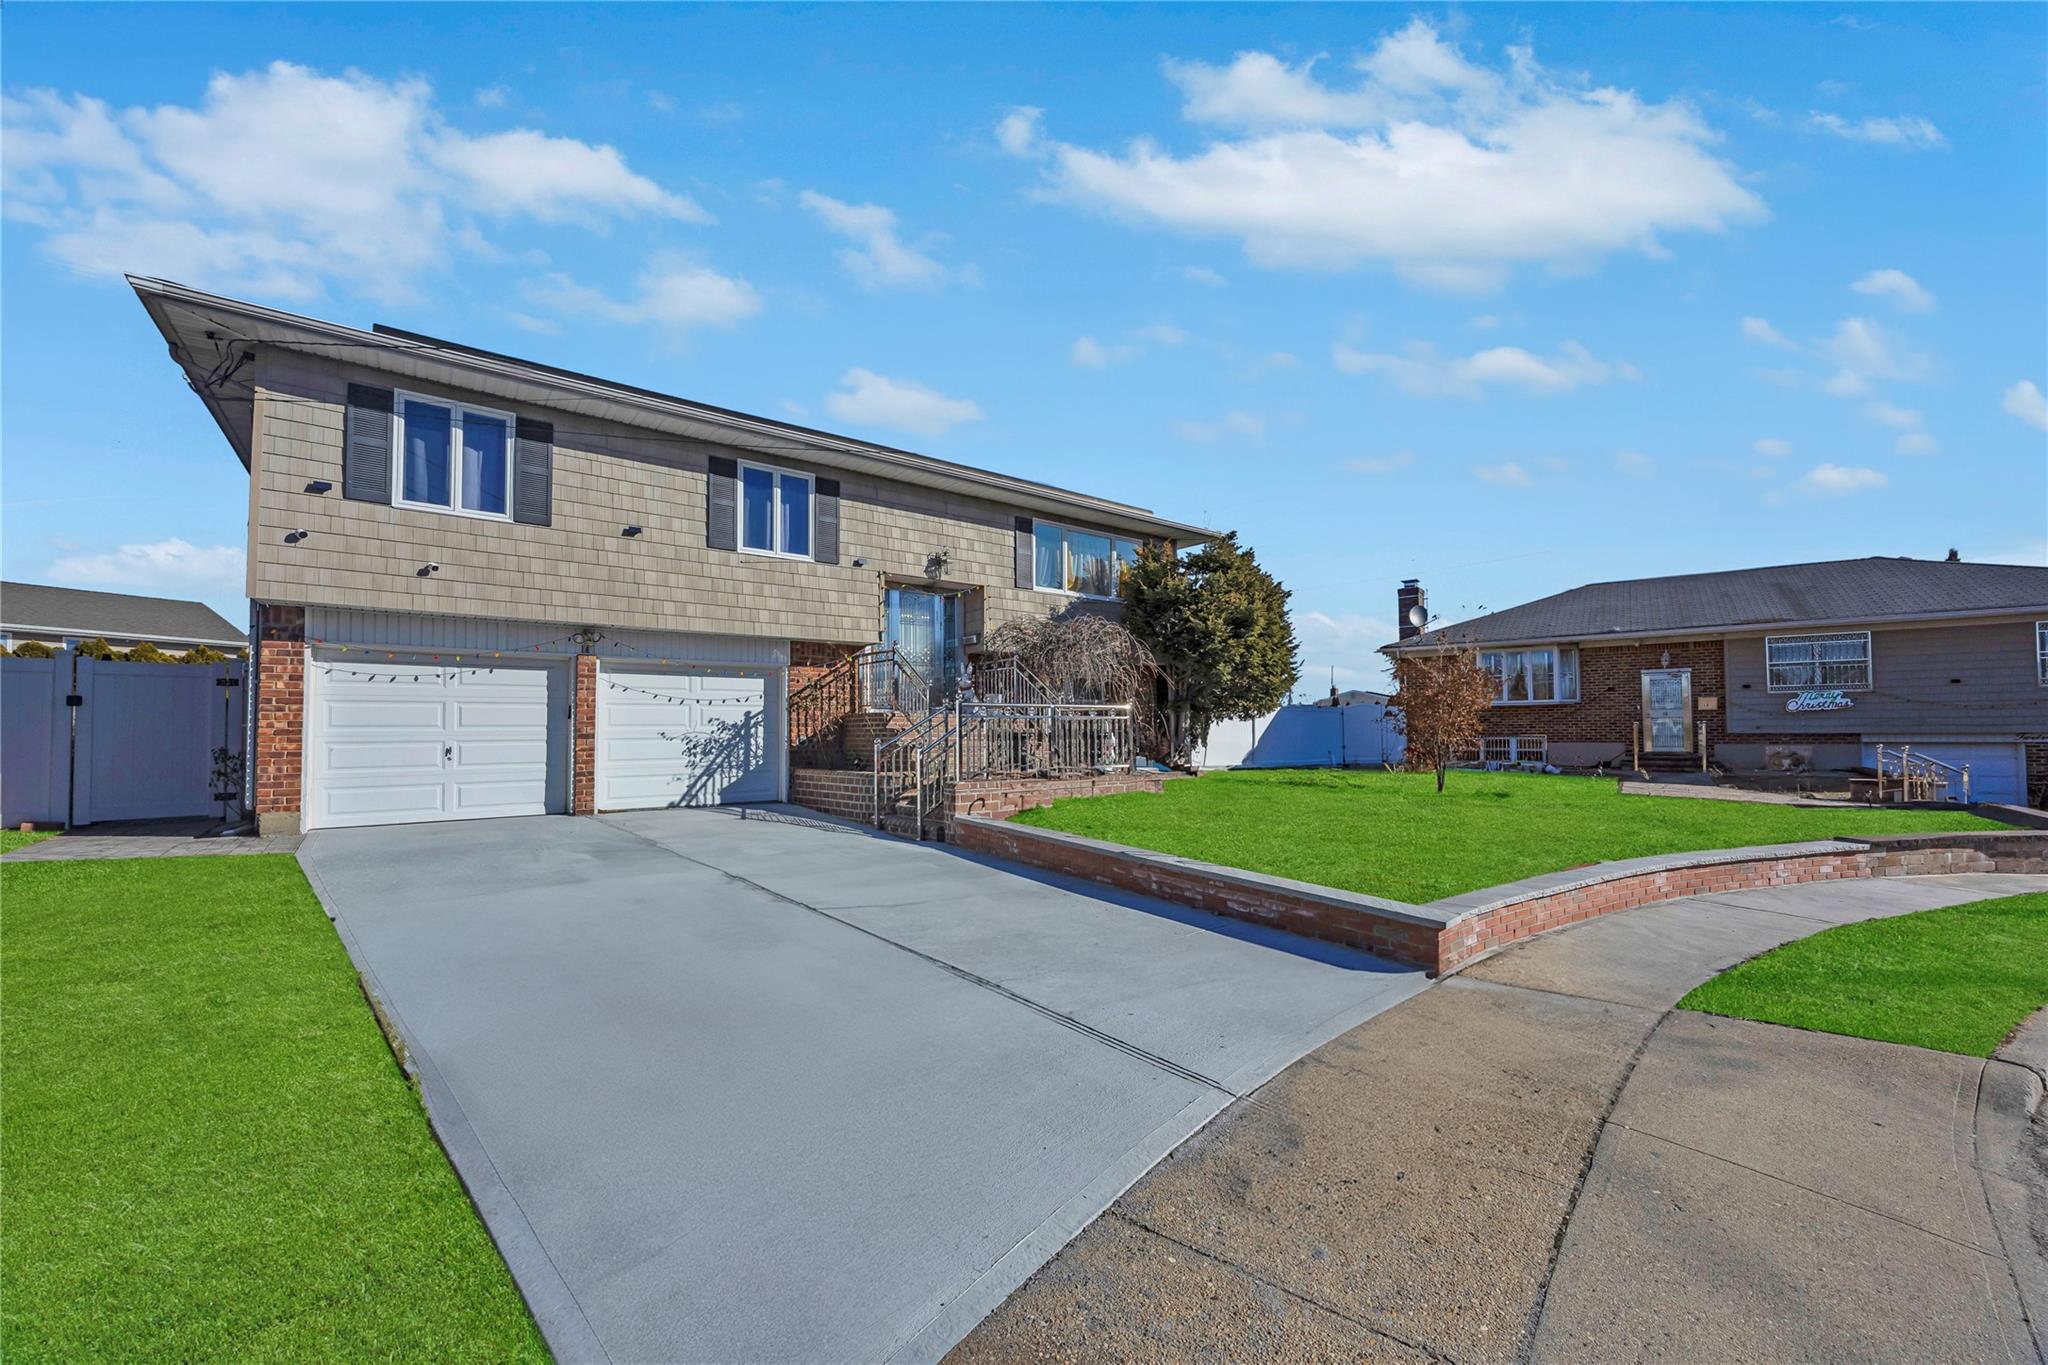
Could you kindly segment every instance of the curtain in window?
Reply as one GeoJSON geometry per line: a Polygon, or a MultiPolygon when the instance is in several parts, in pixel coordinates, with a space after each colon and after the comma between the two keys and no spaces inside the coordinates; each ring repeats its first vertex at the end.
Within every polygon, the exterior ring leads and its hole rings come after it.
{"type": "Polygon", "coordinates": [[[1069,589],[1074,592],[1103,596],[1113,595],[1115,589],[1109,537],[1067,531],[1065,539],[1068,557],[1069,589]]]}
{"type": "Polygon", "coordinates": [[[465,412],[462,424],[462,475],[460,483],[463,508],[502,516],[507,510],[507,426],[502,420],[465,412]]]}
{"type": "Polygon", "coordinates": [[[445,506],[450,505],[450,412],[446,407],[407,401],[404,414],[403,498],[408,501],[445,506]]]}
{"type": "Polygon", "coordinates": [[[1056,526],[1039,523],[1035,529],[1034,552],[1034,579],[1036,586],[1051,589],[1063,589],[1066,585],[1066,576],[1062,530],[1056,526]]]}
{"type": "Polygon", "coordinates": [[[742,543],[747,549],[774,550],[774,475],[770,471],[749,467],[742,470],[743,511],[742,516],[742,543]]]}

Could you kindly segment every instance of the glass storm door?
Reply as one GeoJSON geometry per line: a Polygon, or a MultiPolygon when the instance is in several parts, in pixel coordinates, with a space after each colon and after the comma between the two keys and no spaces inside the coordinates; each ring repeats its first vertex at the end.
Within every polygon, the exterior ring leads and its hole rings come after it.
{"type": "Polygon", "coordinates": [[[1645,749],[1649,752],[1680,753],[1690,752],[1692,747],[1692,703],[1690,669],[1645,670],[1642,674],[1642,708],[1645,721],[1645,749]]]}
{"type": "Polygon", "coordinates": [[[959,672],[959,595],[909,588],[893,588],[888,591],[885,643],[896,646],[905,660],[931,685],[934,702],[950,695],[959,672]]]}

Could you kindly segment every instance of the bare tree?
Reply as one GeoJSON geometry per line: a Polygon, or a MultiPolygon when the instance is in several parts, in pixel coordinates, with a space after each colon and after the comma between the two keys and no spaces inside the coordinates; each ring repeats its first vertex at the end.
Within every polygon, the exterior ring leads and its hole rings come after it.
{"type": "Polygon", "coordinates": [[[993,657],[1010,656],[1061,700],[1132,704],[1139,751],[1157,758],[1159,750],[1157,715],[1154,699],[1158,667],[1150,651],[1117,621],[1081,609],[1053,618],[1011,620],[990,633],[986,646],[993,657]]]}
{"type": "Polygon", "coordinates": [[[1397,689],[1391,704],[1395,726],[1406,738],[1406,766],[1416,771],[1435,771],[1437,791],[1444,789],[1446,770],[1461,751],[1478,743],[1486,713],[1499,692],[1499,679],[1480,665],[1473,651],[1457,650],[1438,654],[1411,654],[1399,656],[1392,667],[1397,689]]]}

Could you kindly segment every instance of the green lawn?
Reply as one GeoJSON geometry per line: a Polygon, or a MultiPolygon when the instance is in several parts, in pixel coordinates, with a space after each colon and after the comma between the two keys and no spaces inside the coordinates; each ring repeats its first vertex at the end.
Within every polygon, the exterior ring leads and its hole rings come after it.
{"type": "Polygon", "coordinates": [[[0,1352],[9,1362],[102,1360],[547,1359],[545,1349],[497,1252],[432,1135],[420,1104],[384,1043],[338,938],[288,855],[0,864],[0,1064],[4,1064],[4,1124],[0,1129],[0,1352]]]}
{"type": "Polygon", "coordinates": [[[1430,774],[1332,770],[1227,771],[1168,781],[1162,794],[1138,793],[1062,800],[1015,817],[1019,822],[1416,904],[1549,871],[1628,857],[1856,835],[2008,828],[1958,811],[1817,810],[1767,804],[1619,795],[1614,780],[1454,770],[1440,795],[1430,774]]]}
{"type": "Polygon", "coordinates": [[[0,830],[0,855],[19,848],[57,836],[55,831],[26,832],[16,829],[0,830]]]}
{"type": "Polygon", "coordinates": [[[2029,894],[1842,926],[1776,948],[1693,989],[1679,1007],[1812,1030],[1879,1040],[1980,1057],[1989,1056],[2021,1021],[2048,1002],[2048,894],[2029,894]]]}

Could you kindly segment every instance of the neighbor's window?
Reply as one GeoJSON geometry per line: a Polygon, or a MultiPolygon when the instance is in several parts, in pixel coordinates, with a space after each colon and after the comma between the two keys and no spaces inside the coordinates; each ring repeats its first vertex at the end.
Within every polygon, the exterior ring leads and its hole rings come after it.
{"type": "Polygon", "coordinates": [[[752,465],[742,465],[741,545],[747,550],[809,559],[811,551],[813,481],[808,476],[752,465]]]}
{"type": "Polygon", "coordinates": [[[2048,685],[2048,621],[2036,622],[2037,670],[2038,680],[2043,685],[2048,685]]]}
{"type": "Polygon", "coordinates": [[[1119,594],[1123,572],[1137,560],[1138,546],[1135,541],[1071,529],[1041,521],[1034,528],[1034,582],[1038,588],[1100,598],[1113,598],[1119,594]]]}
{"type": "Polygon", "coordinates": [[[511,414],[400,393],[396,398],[394,418],[398,500],[399,504],[509,520],[509,486],[513,420],[511,414]]]}
{"type": "Polygon", "coordinates": [[[1766,637],[1767,686],[1770,692],[1786,692],[1821,688],[1855,690],[1869,690],[1872,679],[1870,632],[1837,633],[1766,637]]]}
{"type": "Polygon", "coordinates": [[[1509,651],[1488,651],[1480,654],[1480,665],[1500,681],[1496,703],[1541,703],[1574,702],[1579,699],[1577,650],[1573,649],[1544,647],[1509,651]]]}

